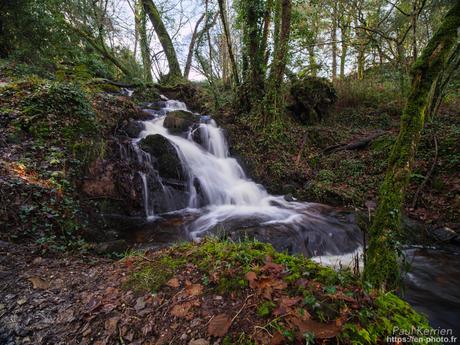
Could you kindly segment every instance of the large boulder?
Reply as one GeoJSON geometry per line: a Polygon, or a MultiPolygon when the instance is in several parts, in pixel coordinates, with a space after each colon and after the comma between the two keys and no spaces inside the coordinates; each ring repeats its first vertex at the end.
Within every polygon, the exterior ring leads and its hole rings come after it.
{"type": "Polygon", "coordinates": [[[170,141],[161,135],[158,134],[150,135],[140,141],[140,148],[156,159],[158,171],[159,174],[162,178],[179,180],[183,181],[185,178],[185,174],[182,167],[181,162],[176,149],[170,141]]]}
{"type": "Polygon", "coordinates": [[[164,121],[164,127],[168,129],[173,132],[184,132],[188,130],[197,120],[194,114],[187,111],[180,110],[176,110],[168,113],[164,121]]]}
{"type": "Polygon", "coordinates": [[[291,81],[289,93],[287,101],[287,108],[298,121],[304,124],[311,125],[319,122],[327,116],[331,107],[337,99],[336,92],[331,82],[324,78],[313,77],[309,76],[301,76],[291,81]]]}

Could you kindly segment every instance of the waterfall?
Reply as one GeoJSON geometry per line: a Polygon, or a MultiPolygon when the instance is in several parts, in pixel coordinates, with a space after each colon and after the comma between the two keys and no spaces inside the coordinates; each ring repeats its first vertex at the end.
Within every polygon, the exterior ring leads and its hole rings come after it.
{"type": "Polygon", "coordinates": [[[289,202],[282,196],[274,196],[269,194],[264,187],[248,178],[238,161],[229,155],[229,150],[223,130],[219,128],[214,120],[196,115],[197,124],[191,127],[187,133],[173,134],[163,126],[167,113],[176,110],[188,111],[185,104],[177,101],[166,101],[164,107],[151,119],[143,122],[144,129],[132,143],[140,164],[148,167],[147,172],[140,172],[142,182],[145,216],[150,219],[163,215],[154,213],[154,203],[161,196],[161,204],[166,213],[194,210],[195,217],[184,219],[183,226],[190,239],[198,239],[206,234],[223,231],[227,233],[242,230],[255,237],[270,237],[270,241],[279,243],[283,249],[283,239],[290,243],[285,248],[312,256],[341,254],[355,252],[361,244],[361,236],[358,229],[352,220],[343,218],[337,211],[329,207],[313,203],[289,202]],[[155,161],[149,154],[141,150],[139,143],[150,135],[159,135],[166,139],[176,152],[185,175],[185,183],[165,179],[159,176],[155,161]],[[174,188],[176,183],[181,188],[174,188]],[[151,184],[158,187],[152,189],[151,184]],[[185,194],[185,202],[181,200],[185,194]]]}

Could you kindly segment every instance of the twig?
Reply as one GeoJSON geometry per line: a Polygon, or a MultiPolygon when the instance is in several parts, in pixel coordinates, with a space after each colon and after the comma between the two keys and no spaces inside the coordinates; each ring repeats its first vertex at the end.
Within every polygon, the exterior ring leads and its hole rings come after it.
{"type": "Polygon", "coordinates": [[[422,191],[426,184],[430,179],[434,171],[437,164],[438,158],[438,144],[436,135],[433,135],[434,142],[435,146],[435,154],[434,159],[429,171],[428,172],[423,181],[420,185],[415,194],[411,206],[412,209],[414,209],[417,203],[419,197],[422,191]]]}
{"type": "Polygon", "coordinates": [[[251,297],[255,295],[253,293],[252,295],[248,295],[245,300],[242,307],[241,308],[233,318],[232,317],[231,324],[232,324],[245,307],[246,305],[247,300],[251,297]]]}

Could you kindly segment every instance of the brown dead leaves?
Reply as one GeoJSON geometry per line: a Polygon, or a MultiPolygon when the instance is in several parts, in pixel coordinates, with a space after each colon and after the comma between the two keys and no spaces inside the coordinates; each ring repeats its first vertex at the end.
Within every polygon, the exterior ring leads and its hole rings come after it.
{"type": "Polygon", "coordinates": [[[28,279],[32,284],[34,289],[48,289],[50,286],[50,282],[47,281],[37,276],[36,276],[28,278],[28,279]]]}
{"type": "MultiPolygon", "coordinates": [[[[170,310],[170,314],[175,317],[188,319],[189,320],[196,316],[192,308],[201,306],[201,300],[197,297],[203,294],[204,287],[200,284],[193,284],[187,280],[185,282],[185,287],[180,291],[173,297],[173,305],[170,310]]],[[[180,280],[176,277],[169,280],[166,285],[172,288],[179,288],[181,284],[180,280]]]]}
{"type": "Polygon", "coordinates": [[[248,280],[250,288],[257,291],[258,294],[263,296],[266,299],[271,300],[274,292],[283,290],[287,288],[287,284],[282,280],[282,274],[284,271],[284,266],[271,262],[271,258],[267,258],[266,264],[261,268],[258,276],[255,272],[251,271],[246,274],[246,279],[248,280]]]}
{"type": "Polygon", "coordinates": [[[198,307],[202,304],[199,300],[195,299],[194,300],[188,301],[182,303],[176,304],[172,307],[170,312],[173,316],[181,318],[192,319],[194,315],[192,311],[193,306],[194,307],[198,307]]]}
{"type": "Polygon", "coordinates": [[[316,338],[323,339],[334,338],[340,333],[341,329],[341,325],[335,322],[331,323],[322,323],[309,319],[305,319],[303,320],[297,317],[289,317],[285,320],[294,328],[298,328],[298,333],[302,335],[306,333],[313,333],[316,338]]]}
{"type": "Polygon", "coordinates": [[[208,333],[210,336],[221,337],[225,336],[227,333],[232,323],[232,319],[228,316],[225,314],[219,314],[210,321],[208,327],[208,333]]]}

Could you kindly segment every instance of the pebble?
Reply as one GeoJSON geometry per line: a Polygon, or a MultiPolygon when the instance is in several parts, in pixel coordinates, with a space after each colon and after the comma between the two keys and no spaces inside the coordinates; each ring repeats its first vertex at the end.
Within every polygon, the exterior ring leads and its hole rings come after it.
{"type": "Polygon", "coordinates": [[[17,299],[17,304],[21,306],[22,305],[26,303],[27,301],[27,299],[26,298],[22,298],[18,300],[17,299]]]}
{"type": "Polygon", "coordinates": [[[202,339],[196,339],[198,340],[193,339],[190,341],[188,345],[209,345],[210,343],[206,339],[200,338],[202,339]]]}

